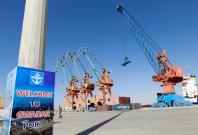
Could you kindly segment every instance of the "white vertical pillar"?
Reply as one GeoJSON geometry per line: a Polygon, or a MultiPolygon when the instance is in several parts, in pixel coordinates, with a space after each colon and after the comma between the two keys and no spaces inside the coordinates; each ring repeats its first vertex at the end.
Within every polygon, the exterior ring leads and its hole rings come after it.
{"type": "Polygon", "coordinates": [[[20,66],[38,69],[44,69],[45,67],[45,54],[46,38],[46,34],[47,14],[47,10],[48,0],[26,0],[25,10],[24,17],[22,33],[21,37],[20,50],[19,55],[18,66],[20,66]]]}

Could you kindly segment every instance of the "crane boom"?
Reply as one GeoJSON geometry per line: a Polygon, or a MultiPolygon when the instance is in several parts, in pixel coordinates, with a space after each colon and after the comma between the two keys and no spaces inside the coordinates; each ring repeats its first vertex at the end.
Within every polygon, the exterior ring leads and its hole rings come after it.
{"type": "Polygon", "coordinates": [[[128,25],[130,29],[130,30],[138,43],[138,44],[144,53],[150,64],[154,70],[156,72],[157,72],[161,69],[161,65],[159,65],[158,61],[156,59],[156,54],[161,51],[161,49],[152,39],[145,31],[137,22],[133,17],[129,15],[129,14],[122,4],[119,4],[117,7],[117,11],[123,16],[128,25]]]}
{"type": "Polygon", "coordinates": [[[138,43],[138,44],[144,53],[149,62],[154,70],[156,74],[152,77],[154,82],[161,82],[164,93],[175,93],[174,87],[173,87],[175,84],[183,81],[183,77],[182,70],[178,67],[173,66],[170,62],[166,53],[166,51],[161,49],[152,39],[146,32],[137,22],[133,17],[129,15],[129,14],[123,5],[124,4],[118,4],[117,9],[118,12],[123,16],[129,27],[131,32],[135,38],[138,43]]]}
{"type": "Polygon", "coordinates": [[[58,59],[57,57],[57,61],[55,69],[55,73],[59,72],[58,71],[59,64],[62,68],[63,74],[64,77],[63,78],[65,83],[66,81],[66,85],[69,81],[67,80],[66,73],[65,65],[65,61],[64,57],[59,57],[58,59]]]}
{"type": "Polygon", "coordinates": [[[91,55],[88,49],[88,48],[80,48],[77,52],[76,54],[78,59],[80,56],[80,55],[84,54],[89,63],[92,68],[93,71],[99,82],[102,82],[102,79],[96,68],[91,59],[89,55],[93,56],[91,57],[93,58],[97,61],[102,68],[103,68],[102,64],[100,63],[98,59],[95,58],[97,57],[94,57],[92,53],[91,55]]]}
{"type": "Polygon", "coordinates": [[[70,58],[74,66],[75,70],[77,74],[78,81],[80,82],[83,87],[84,85],[84,84],[81,79],[80,72],[78,68],[77,62],[77,58],[75,54],[75,53],[68,52],[70,58]]]}

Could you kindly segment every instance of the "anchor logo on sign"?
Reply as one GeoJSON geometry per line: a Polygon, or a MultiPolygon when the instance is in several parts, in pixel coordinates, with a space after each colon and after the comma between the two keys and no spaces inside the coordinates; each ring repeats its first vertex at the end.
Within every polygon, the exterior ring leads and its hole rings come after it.
{"type": "Polygon", "coordinates": [[[43,74],[39,72],[34,72],[36,73],[32,76],[31,77],[32,83],[36,85],[41,85],[43,82],[43,74]]]}

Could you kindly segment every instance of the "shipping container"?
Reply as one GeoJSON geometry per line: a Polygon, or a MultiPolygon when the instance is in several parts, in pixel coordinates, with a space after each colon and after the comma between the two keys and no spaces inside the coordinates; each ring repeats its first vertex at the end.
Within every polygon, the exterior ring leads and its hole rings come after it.
{"type": "Polygon", "coordinates": [[[112,111],[112,106],[110,105],[98,105],[97,107],[97,111],[112,111]]]}
{"type": "Polygon", "coordinates": [[[130,104],[131,102],[130,97],[119,97],[119,104],[130,104]]]}
{"type": "Polygon", "coordinates": [[[141,109],[141,104],[139,103],[132,103],[128,104],[120,104],[112,105],[112,110],[115,111],[125,111],[132,110],[141,109]]]}

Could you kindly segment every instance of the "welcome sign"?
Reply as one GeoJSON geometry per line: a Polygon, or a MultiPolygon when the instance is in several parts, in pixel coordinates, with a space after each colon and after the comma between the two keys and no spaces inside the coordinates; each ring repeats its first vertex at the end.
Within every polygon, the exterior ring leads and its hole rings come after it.
{"type": "Polygon", "coordinates": [[[12,108],[10,124],[11,124],[10,130],[10,134],[18,135],[39,134],[37,135],[43,134],[52,135],[53,133],[53,121],[54,99],[54,93],[55,77],[55,73],[53,72],[44,71],[33,69],[21,67],[17,67],[15,70],[16,74],[14,87],[12,100],[13,100],[12,104],[12,108]]]}

